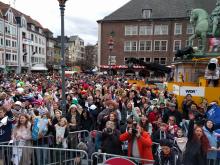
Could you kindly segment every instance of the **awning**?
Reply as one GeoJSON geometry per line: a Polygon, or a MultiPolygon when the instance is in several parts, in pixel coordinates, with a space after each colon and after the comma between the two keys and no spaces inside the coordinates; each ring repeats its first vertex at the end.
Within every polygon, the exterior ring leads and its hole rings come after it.
{"type": "Polygon", "coordinates": [[[48,70],[46,66],[44,65],[46,64],[36,64],[30,68],[32,69],[30,70],[35,71],[47,71],[48,70]]]}

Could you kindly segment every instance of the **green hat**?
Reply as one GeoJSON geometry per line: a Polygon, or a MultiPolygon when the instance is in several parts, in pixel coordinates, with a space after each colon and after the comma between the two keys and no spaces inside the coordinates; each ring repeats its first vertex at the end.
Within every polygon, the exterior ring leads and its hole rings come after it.
{"type": "Polygon", "coordinates": [[[76,99],[75,97],[72,101],[72,104],[77,105],[78,103],[77,97],[76,99]]]}

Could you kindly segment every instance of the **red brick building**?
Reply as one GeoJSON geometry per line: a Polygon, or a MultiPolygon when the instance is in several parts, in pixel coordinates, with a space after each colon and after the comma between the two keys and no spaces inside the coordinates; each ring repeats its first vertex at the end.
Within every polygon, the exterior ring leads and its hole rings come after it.
{"type": "MultiPolygon", "coordinates": [[[[215,7],[216,0],[140,0],[132,0],[111,14],[105,17],[104,19],[97,21],[99,26],[99,38],[98,63],[101,68],[104,66],[115,65],[117,66],[124,65],[127,59],[133,57],[138,58],[147,62],[152,62],[164,65],[170,65],[173,60],[176,50],[184,48],[187,44],[189,36],[193,34],[194,30],[189,21],[189,16],[192,8],[204,8],[209,14],[215,7]],[[113,38],[114,44],[112,49],[109,49],[109,39],[112,34],[113,38]]],[[[199,41],[195,41],[193,46],[199,46],[199,41]]]]}

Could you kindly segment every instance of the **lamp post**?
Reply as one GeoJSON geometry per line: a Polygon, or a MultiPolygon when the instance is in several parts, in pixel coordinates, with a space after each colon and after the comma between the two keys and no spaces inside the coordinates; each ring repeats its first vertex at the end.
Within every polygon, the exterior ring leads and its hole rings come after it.
{"type": "Polygon", "coordinates": [[[58,0],[60,8],[61,18],[61,66],[62,74],[61,72],[62,76],[62,100],[61,104],[63,116],[67,115],[66,114],[66,104],[65,87],[65,65],[64,48],[64,16],[65,4],[67,0],[58,0]]]}
{"type": "Polygon", "coordinates": [[[109,50],[109,56],[108,61],[110,72],[110,73],[108,74],[113,75],[112,73],[112,69],[111,71],[112,67],[111,69],[112,61],[111,56],[113,47],[114,45],[114,43],[112,35],[111,35],[108,42],[109,50]]]}

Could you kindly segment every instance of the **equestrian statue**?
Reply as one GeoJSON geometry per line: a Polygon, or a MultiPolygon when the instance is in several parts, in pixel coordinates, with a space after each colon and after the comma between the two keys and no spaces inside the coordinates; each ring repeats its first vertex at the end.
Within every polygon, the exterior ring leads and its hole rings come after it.
{"type": "Polygon", "coordinates": [[[187,58],[191,58],[195,52],[193,46],[193,40],[197,38],[200,39],[201,39],[201,44],[197,51],[201,52],[200,53],[200,55],[204,55],[204,53],[206,49],[207,41],[207,37],[215,38],[216,37],[220,37],[220,30],[219,26],[220,16],[220,0],[217,0],[216,6],[214,10],[212,12],[210,16],[209,15],[204,9],[193,9],[191,12],[190,19],[190,23],[193,25],[194,29],[194,33],[193,35],[189,37],[189,44],[187,47],[177,51],[176,54],[176,58],[180,57],[182,58],[186,56],[187,58]],[[190,54],[188,54],[189,50],[190,50],[193,49],[193,51],[189,51],[192,53],[190,54]]]}

